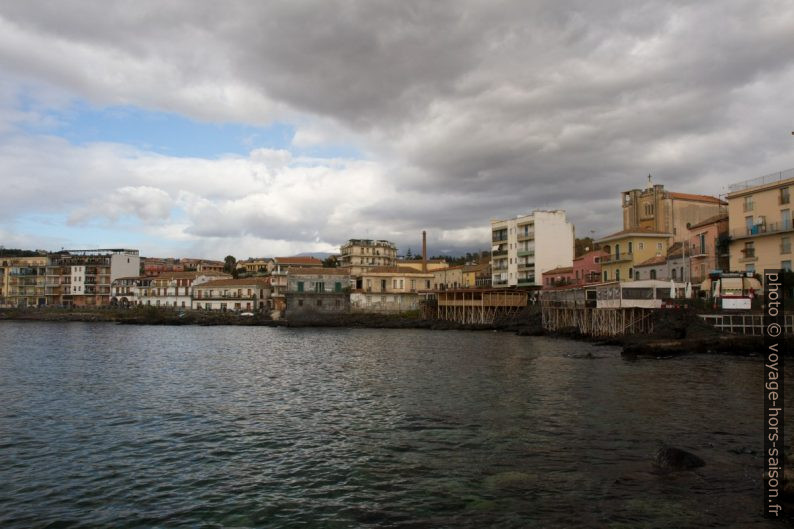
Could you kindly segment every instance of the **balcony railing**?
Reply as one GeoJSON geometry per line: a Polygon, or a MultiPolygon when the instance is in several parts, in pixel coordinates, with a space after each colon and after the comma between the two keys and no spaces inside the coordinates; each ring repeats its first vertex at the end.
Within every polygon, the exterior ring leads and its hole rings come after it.
{"type": "Polygon", "coordinates": [[[752,227],[748,227],[732,230],[731,234],[731,238],[738,239],[759,236],[770,234],[786,232],[794,230],[794,224],[790,221],[786,222],[770,223],[753,225],[752,227]]]}
{"type": "Polygon", "coordinates": [[[601,258],[601,264],[610,263],[628,261],[633,261],[633,253],[622,253],[618,255],[614,255],[605,256],[601,258]]]}
{"type": "Polygon", "coordinates": [[[530,240],[534,239],[534,231],[530,231],[532,232],[518,234],[517,241],[523,241],[530,240]]]}
{"type": "Polygon", "coordinates": [[[790,202],[790,195],[786,194],[784,195],[780,195],[779,198],[779,204],[782,205],[789,204],[790,202]]]}
{"type": "Polygon", "coordinates": [[[508,250],[499,250],[497,251],[493,251],[492,254],[493,257],[505,256],[508,254],[508,250]]]}
{"type": "Polygon", "coordinates": [[[533,250],[519,250],[516,254],[520,257],[534,257],[535,255],[535,251],[533,250]]]}

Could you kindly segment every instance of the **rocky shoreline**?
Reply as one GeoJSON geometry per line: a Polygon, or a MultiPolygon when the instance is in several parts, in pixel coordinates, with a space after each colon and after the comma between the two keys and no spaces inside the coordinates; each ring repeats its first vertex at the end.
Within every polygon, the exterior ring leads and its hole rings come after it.
{"type": "Polygon", "coordinates": [[[637,335],[596,338],[582,335],[572,328],[555,333],[548,333],[543,330],[539,312],[527,310],[515,317],[486,325],[458,323],[440,320],[426,320],[411,316],[368,314],[325,315],[291,320],[274,320],[265,315],[243,316],[233,313],[190,311],[183,312],[152,307],[129,309],[0,309],[0,320],[67,322],[103,322],[134,325],[198,325],[202,326],[225,325],[285,327],[297,328],[316,327],[493,331],[510,332],[522,336],[544,336],[567,338],[596,344],[622,347],[622,356],[629,359],[644,358],[665,358],[690,354],[723,354],[753,356],[759,354],[763,347],[762,336],[740,336],[723,334],[701,321],[693,311],[660,311],[654,326],[656,330],[652,335],[637,335]]]}

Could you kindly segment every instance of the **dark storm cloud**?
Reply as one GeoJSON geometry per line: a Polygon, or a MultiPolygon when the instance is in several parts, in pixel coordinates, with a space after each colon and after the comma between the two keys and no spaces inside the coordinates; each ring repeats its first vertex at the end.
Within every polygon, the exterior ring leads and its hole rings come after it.
{"type": "MultiPolygon", "coordinates": [[[[110,50],[118,59],[118,81],[90,78],[85,69],[53,68],[42,55],[32,61],[10,41],[0,47],[0,61],[15,71],[47,78],[105,102],[118,100],[180,111],[203,119],[267,121],[278,116],[322,117],[350,132],[368,154],[394,168],[388,193],[359,210],[374,230],[407,233],[424,227],[450,230],[487,224],[489,218],[511,216],[536,207],[566,207],[580,234],[620,227],[619,191],[644,185],[648,172],[670,189],[719,195],[728,182],[794,166],[792,111],[794,107],[794,7],[789,1],[603,2],[571,1],[421,2],[157,2],[103,3],[100,10],[94,2],[1,2],[0,15],[16,29],[57,44],[77,44],[79,50],[110,50]],[[214,88],[226,95],[216,108],[206,102],[214,88]],[[145,79],[162,73],[164,87],[145,79]]],[[[344,235],[335,229],[323,232],[323,218],[317,217],[320,238],[337,244],[344,235]]],[[[195,225],[192,233],[225,233],[221,227],[195,225]]],[[[252,212],[243,224],[255,226],[262,220],[252,212]]],[[[305,233],[304,224],[296,221],[295,233],[305,233]]],[[[278,226],[290,233],[283,218],[278,226]]]]}

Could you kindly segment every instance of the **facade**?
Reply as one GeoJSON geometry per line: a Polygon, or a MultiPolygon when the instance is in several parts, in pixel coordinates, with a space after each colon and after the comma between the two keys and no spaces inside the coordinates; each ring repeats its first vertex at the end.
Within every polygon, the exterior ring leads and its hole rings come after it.
{"type": "Polygon", "coordinates": [[[440,269],[433,271],[433,289],[453,289],[462,288],[466,286],[464,283],[464,265],[457,266],[440,269]]]}
{"type": "Polygon", "coordinates": [[[222,279],[213,279],[195,283],[192,287],[192,304],[188,306],[196,310],[251,312],[257,310],[266,310],[270,292],[269,281],[260,277],[232,279],[228,278],[222,279]]]}
{"type": "Polygon", "coordinates": [[[489,288],[491,285],[492,277],[490,263],[479,263],[481,264],[469,265],[465,265],[463,269],[463,284],[464,288],[489,288]]]}
{"type": "Polygon", "coordinates": [[[573,279],[575,284],[586,284],[600,282],[602,277],[601,268],[601,262],[608,254],[602,249],[589,251],[573,260],[573,279]]]}
{"type": "Polygon", "coordinates": [[[395,244],[391,242],[383,240],[355,239],[350,239],[347,243],[341,246],[339,260],[340,266],[349,268],[352,275],[356,276],[360,275],[363,271],[377,267],[388,267],[396,265],[397,249],[395,244]]]}
{"type": "Polygon", "coordinates": [[[351,304],[351,311],[356,312],[396,313],[419,310],[419,301],[418,290],[430,290],[434,276],[432,272],[420,272],[408,267],[398,267],[374,267],[363,272],[360,277],[356,277],[356,285],[350,296],[351,304]]]}
{"type": "Polygon", "coordinates": [[[144,257],[140,259],[140,275],[152,277],[168,272],[179,272],[184,271],[184,265],[180,263],[178,259],[172,258],[164,258],[144,257]]]}
{"type": "Polygon", "coordinates": [[[46,304],[45,288],[46,278],[46,267],[48,263],[48,259],[46,255],[27,257],[0,257],[0,306],[11,307],[22,307],[41,306],[46,304]]]}
{"type": "Polygon", "coordinates": [[[572,266],[570,267],[559,267],[542,273],[543,283],[543,288],[560,287],[575,284],[574,277],[574,270],[572,266]]]}
{"type": "Polygon", "coordinates": [[[140,269],[140,259],[138,250],[122,249],[101,249],[97,250],[71,250],[50,254],[46,271],[45,292],[46,304],[52,306],[83,307],[91,307],[109,305],[111,298],[111,284],[116,278],[136,276],[140,269]]]}
{"type": "Polygon", "coordinates": [[[512,219],[491,221],[492,241],[491,263],[493,287],[524,286],[533,286],[541,284],[543,272],[560,267],[572,266],[574,252],[574,227],[567,220],[563,210],[547,211],[539,211],[512,219]]]}
{"type": "Polygon", "coordinates": [[[286,309],[285,299],[288,283],[288,273],[291,268],[322,268],[323,264],[321,260],[308,256],[295,256],[291,257],[280,257],[272,258],[267,260],[267,270],[270,275],[272,304],[270,308],[282,312],[286,309]]]}
{"type": "Polygon", "coordinates": [[[636,230],[625,230],[602,238],[596,241],[606,255],[600,258],[602,273],[602,281],[629,281],[635,279],[635,267],[654,257],[666,257],[671,237],[671,233],[662,233],[649,230],[644,231],[636,230]]]}
{"type": "Polygon", "coordinates": [[[268,259],[264,258],[250,258],[236,263],[236,269],[239,275],[244,276],[266,275],[268,272],[268,259]]]}
{"type": "Polygon", "coordinates": [[[204,273],[223,273],[225,268],[225,263],[222,261],[199,259],[189,259],[180,259],[179,262],[182,266],[184,271],[188,271],[204,273]]]}
{"type": "Polygon", "coordinates": [[[175,272],[162,274],[156,277],[148,278],[147,282],[142,282],[138,289],[138,304],[150,306],[190,309],[192,305],[192,287],[213,280],[232,278],[227,274],[214,272],[210,273],[205,273],[194,271],[186,272],[175,272]]]}
{"type": "Polygon", "coordinates": [[[728,217],[726,213],[689,226],[688,247],[689,262],[688,267],[693,282],[700,283],[709,278],[710,271],[727,271],[730,267],[729,256],[728,217]]]}
{"type": "Polygon", "coordinates": [[[730,186],[728,196],[728,226],[730,238],[730,269],[737,272],[762,273],[764,269],[792,269],[792,240],[794,236],[794,226],[792,222],[792,204],[791,195],[794,188],[794,168],[784,172],[758,178],[730,186]]]}
{"type": "Polygon", "coordinates": [[[699,223],[726,212],[727,203],[714,196],[679,193],[665,190],[662,184],[651,185],[650,175],[648,185],[645,189],[633,189],[622,193],[621,198],[623,217],[623,231],[651,231],[663,233],[670,233],[675,241],[683,241],[688,237],[687,225],[699,223]]]}
{"type": "Polygon", "coordinates": [[[288,285],[285,300],[285,314],[288,319],[300,319],[313,317],[324,314],[346,314],[350,312],[350,301],[351,279],[348,268],[292,268],[288,274],[288,285]]]}
{"type": "Polygon", "coordinates": [[[133,306],[138,304],[138,293],[140,284],[146,277],[133,276],[131,277],[124,277],[113,280],[111,286],[111,305],[118,305],[124,307],[133,306]]]}

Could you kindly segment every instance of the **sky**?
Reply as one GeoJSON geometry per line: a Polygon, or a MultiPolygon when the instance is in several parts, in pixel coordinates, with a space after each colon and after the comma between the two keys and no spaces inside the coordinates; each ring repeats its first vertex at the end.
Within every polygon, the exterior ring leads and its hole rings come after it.
{"type": "Polygon", "coordinates": [[[565,209],[579,236],[600,236],[621,229],[620,192],[647,185],[647,177],[673,191],[724,196],[729,184],[794,167],[794,4],[790,0],[602,1],[577,0],[317,1],[284,2],[141,0],[126,2],[0,0],[0,246],[29,249],[138,248],[143,255],[212,258],[292,255],[305,252],[335,252],[350,237],[394,240],[402,253],[421,249],[421,230],[427,230],[429,253],[456,255],[489,247],[489,221],[544,209],[565,209]]]}

